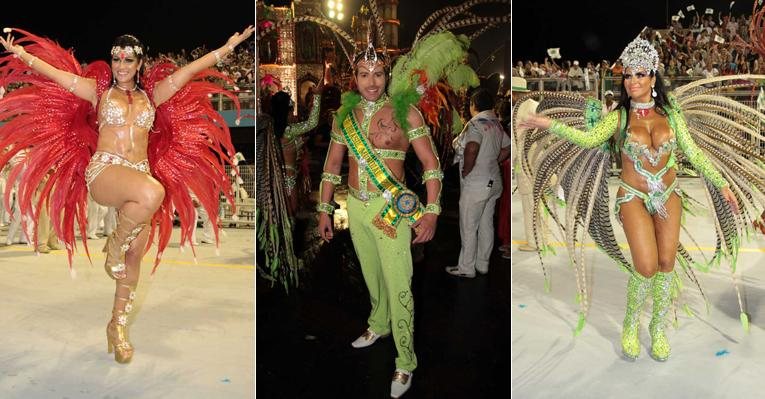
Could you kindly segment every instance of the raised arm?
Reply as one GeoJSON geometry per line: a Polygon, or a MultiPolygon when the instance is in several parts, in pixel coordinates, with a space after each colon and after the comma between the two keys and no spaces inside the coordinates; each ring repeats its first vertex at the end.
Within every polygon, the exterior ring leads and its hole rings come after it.
{"type": "Polygon", "coordinates": [[[0,42],[8,52],[12,53],[36,72],[46,77],[80,98],[87,100],[95,107],[98,101],[96,86],[96,81],[93,79],[82,77],[72,73],[60,70],[33,55],[29,53],[20,45],[14,44],[15,37],[9,31],[5,38],[0,36],[0,42]]]}
{"type": "Polygon", "coordinates": [[[519,128],[536,128],[547,129],[558,136],[567,140],[583,148],[594,148],[602,144],[610,138],[617,130],[619,122],[619,111],[617,110],[609,113],[601,120],[589,131],[584,131],[574,128],[555,120],[539,115],[532,115],[517,124],[519,128]]]}
{"type": "Polygon", "coordinates": [[[412,226],[417,234],[413,243],[423,243],[432,239],[435,233],[438,215],[441,213],[440,200],[442,185],[443,173],[440,168],[440,164],[434,144],[429,129],[420,113],[416,108],[412,107],[407,118],[410,128],[406,134],[418,158],[422,164],[424,172],[422,178],[427,190],[427,202],[423,215],[412,226]]]}
{"type": "Polygon", "coordinates": [[[169,99],[198,73],[222,61],[225,56],[234,51],[235,47],[251,36],[255,29],[252,25],[245,29],[242,33],[235,33],[230,37],[225,45],[217,49],[212,51],[183,67],[177,70],[169,76],[158,83],[154,90],[153,97],[154,103],[158,106],[169,99]]]}
{"type": "Polygon", "coordinates": [[[334,211],[334,207],[330,204],[334,196],[335,186],[341,183],[341,178],[340,174],[343,162],[343,159],[347,149],[343,137],[339,132],[336,122],[333,122],[330,145],[326,157],[320,184],[319,197],[319,203],[316,208],[319,213],[319,217],[318,228],[321,238],[329,242],[333,237],[333,224],[331,216],[334,211]]]}
{"type": "Polygon", "coordinates": [[[318,92],[314,92],[313,99],[312,108],[308,117],[305,121],[289,124],[285,131],[284,136],[287,140],[292,141],[297,137],[315,128],[318,124],[320,112],[321,98],[321,94],[318,92]]]}

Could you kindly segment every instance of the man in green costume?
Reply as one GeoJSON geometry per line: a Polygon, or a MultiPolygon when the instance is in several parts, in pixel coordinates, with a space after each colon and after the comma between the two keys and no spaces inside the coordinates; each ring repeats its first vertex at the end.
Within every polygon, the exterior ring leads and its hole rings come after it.
{"type": "Polygon", "coordinates": [[[375,51],[371,46],[355,57],[353,64],[357,91],[347,92],[333,124],[330,143],[320,184],[319,231],[324,240],[329,241],[333,236],[331,215],[334,209],[331,204],[335,186],[341,182],[340,171],[346,151],[349,155],[349,183],[348,213],[351,236],[370,295],[372,307],[367,330],[351,344],[355,349],[372,345],[379,338],[392,333],[398,355],[391,385],[391,397],[399,398],[411,386],[413,370],[418,366],[413,346],[414,305],[411,290],[412,266],[410,244],[427,242],[433,238],[440,209],[441,180],[443,176],[429,131],[420,112],[412,105],[398,111],[386,93],[390,64],[386,55],[375,51]],[[404,157],[410,144],[423,166],[423,178],[427,191],[427,202],[423,205],[415,194],[404,186],[404,157]],[[411,241],[413,228],[416,238],[411,241]]]}

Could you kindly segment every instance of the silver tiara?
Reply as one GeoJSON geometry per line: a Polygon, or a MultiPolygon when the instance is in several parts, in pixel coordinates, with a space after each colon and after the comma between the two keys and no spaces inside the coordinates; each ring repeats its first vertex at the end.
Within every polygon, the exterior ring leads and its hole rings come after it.
{"type": "Polygon", "coordinates": [[[120,53],[120,52],[124,52],[126,56],[133,56],[136,54],[142,55],[143,52],[141,47],[139,46],[127,46],[123,47],[119,46],[113,46],[111,51],[111,55],[116,55],[120,53]]]}
{"type": "Polygon", "coordinates": [[[625,68],[630,68],[634,71],[642,69],[646,71],[650,71],[655,73],[658,69],[659,63],[659,58],[657,50],[647,40],[637,37],[627,45],[620,57],[625,68]]]}
{"type": "Polygon", "coordinates": [[[357,55],[357,60],[356,65],[361,64],[369,70],[372,71],[378,62],[382,62],[385,68],[389,67],[390,60],[385,55],[385,50],[379,55],[375,48],[373,40],[373,36],[370,22],[367,35],[367,45],[365,49],[357,55]]]}

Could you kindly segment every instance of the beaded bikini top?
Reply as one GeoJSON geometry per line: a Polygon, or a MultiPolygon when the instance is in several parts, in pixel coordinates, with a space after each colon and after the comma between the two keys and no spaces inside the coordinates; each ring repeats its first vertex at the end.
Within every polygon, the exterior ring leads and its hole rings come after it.
{"type": "Polygon", "coordinates": [[[672,137],[663,143],[655,150],[644,143],[641,143],[630,139],[631,135],[631,131],[627,130],[623,146],[623,151],[633,162],[637,163],[641,157],[645,157],[653,167],[657,167],[662,157],[666,154],[673,154],[677,146],[675,135],[672,133],[672,137]]]}
{"type": "MultiPolygon", "coordinates": [[[[120,102],[112,100],[109,96],[114,88],[110,88],[107,93],[106,97],[103,101],[99,114],[99,129],[108,126],[124,126],[128,124],[126,118],[129,104],[126,106],[120,102]]],[[[146,108],[135,117],[133,124],[138,127],[144,129],[150,129],[154,123],[155,111],[150,102],[146,93],[139,89],[146,99],[146,108]]],[[[129,95],[129,100],[133,99],[129,95]]]]}

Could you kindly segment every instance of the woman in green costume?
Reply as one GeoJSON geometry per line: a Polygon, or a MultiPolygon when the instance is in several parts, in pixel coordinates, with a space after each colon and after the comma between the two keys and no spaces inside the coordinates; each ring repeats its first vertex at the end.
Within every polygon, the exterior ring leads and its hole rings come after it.
{"type": "Polygon", "coordinates": [[[671,303],[672,274],[678,249],[682,209],[681,198],[677,184],[677,149],[715,187],[734,212],[738,212],[738,202],[728,183],[692,139],[679,106],[665,91],[662,80],[658,72],[659,58],[657,52],[648,41],[637,38],[629,44],[620,57],[625,67],[623,75],[621,100],[618,108],[608,114],[587,132],[573,128],[561,122],[539,115],[533,115],[519,123],[519,127],[545,129],[581,147],[588,148],[599,147],[615,134],[621,152],[622,168],[615,210],[617,218],[622,224],[630,249],[634,266],[627,285],[627,303],[622,335],[622,352],[627,359],[635,360],[641,351],[638,335],[640,310],[650,292],[653,298],[653,311],[649,328],[652,345],[650,354],[655,360],[666,361],[670,354],[670,347],[665,333],[666,315],[671,303]]]}

